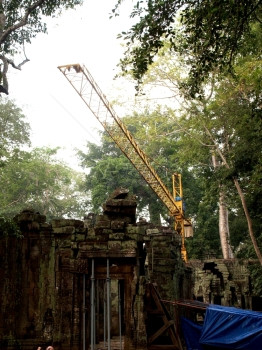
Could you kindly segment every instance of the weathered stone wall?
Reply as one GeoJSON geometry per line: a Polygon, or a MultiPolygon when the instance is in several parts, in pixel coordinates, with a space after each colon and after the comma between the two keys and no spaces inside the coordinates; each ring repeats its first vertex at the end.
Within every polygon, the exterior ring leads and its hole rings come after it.
{"type": "Polygon", "coordinates": [[[1,283],[1,288],[0,292],[1,304],[0,332],[2,339],[2,348],[7,342],[17,344],[16,339],[21,336],[26,339],[33,338],[37,338],[44,332],[48,338],[49,323],[52,316],[49,311],[53,309],[54,301],[54,278],[53,280],[55,262],[54,245],[52,244],[53,238],[51,229],[51,225],[45,223],[45,217],[30,211],[24,211],[19,217],[24,238],[2,238],[0,247],[1,265],[0,273],[1,283]]]}
{"type": "MultiPolygon", "coordinates": [[[[162,299],[169,300],[195,298],[204,302],[252,308],[252,296],[247,266],[238,264],[236,260],[226,261],[191,261],[186,264],[182,261],[180,252],[181,244],[180,238],[172,229],[164,227],[155,227],[143,220],[136,223],[136,199],[129,195],[127,190],[121,189],[112,194],[103,207],[103,214],[96,216],[90,212],[83,221],[65,219],[57,220],[47,223],[44,216],[32,211],[25,211],[16,216],[16,220],[23,234],[23,238],[2,237],[0,241],[0,346],[1,350],[33,350],[40,346],[54,345],[55,350],[77,350],[83,348],[83,338],[85,338],[87,348],[90,343],[90,295],[93,265],[96,293],[96,315],[97,343],[103,338],[103,301],[108,269],[112,283],[112,321],[111,332],[113,336],[118,334],[117,286],[121,285],[122,319],[125,338],[124,350],[141,350],[147,348],[147,335],[145,306],[146,282],[156,283],[162,299]]],[[[172,315],[172,304],[170,310],[172,315]]]]}
{"type": "Polygon", "coordinates": [[[192,298],[192,288],[191,269],[186,267],[181,258],[181,238],[170,228],[149,228],[146,229],[146,235],[144,238],[147,255],[147,260],[146,262],[148,274],[148,279],[153,283],[157,283],[162,299],[171,300],[183,298],[192,298]]]}
{"type": "MultiPolygon", "coordinates": [[[[107,258],[110,262],[110,279],[120,281],[123,291],[123,325],[125,337],[125,349],[145,349],[147,340],[144,309],[145,285],[148,281],[159,282],[159,292],[166,298],[183,297],[185,289],[183,283],[186,269],[181,261],[180,252],[180,241],[175,233],[165,228],[156,228],[144,222],[136,223],[136,200],[125,190],[117,190],[103,206],[103,215],[88,214],[84,221],[64,219],[54,220],[49,224],[45,222],[45,217],[32,211],[25,211],[16,216],[16,220],[23,234],[23,238],[2,238],[0,246],[1,265],[0,272],[1,283],[0,290],[1,305],[0,328],[0,339],[1,349],[16,349],[31,350],[41,346],[54,345],[56,350],[81,349],[83,342],[83,323],[85,319],[85,335],[87,347],[90,342],[90,309],[91,263],[94,259],[97,299],[103,292],[103,284],[107,277],[107,258]],[[83,286],[86,282],[85,293],[86,306],[83,310],[83,286]]],[[[97,341],[101,335],[103,306],[101,302],[97,309],[97,341]]],[[[117,311],[112,299],[112,336],[117,327],[115,319],[117,311]]]]}
{"type": "Polygon", "coordinates": [[[249,261],[240,261],[236,259],[223,260],[221,259],[209,259],[211,260],[199,261],[195,261],[191,260],[188,265],[192,268],[194,285],[193,292],[194,297],[198,300],[207,303],[212,303],[227,306],[232,306],[247,309],[251,309],[259,311],[262,311],[261,307],[258,305],[253,305],[253,297],[250,276],[248,268],[249,261]]]}

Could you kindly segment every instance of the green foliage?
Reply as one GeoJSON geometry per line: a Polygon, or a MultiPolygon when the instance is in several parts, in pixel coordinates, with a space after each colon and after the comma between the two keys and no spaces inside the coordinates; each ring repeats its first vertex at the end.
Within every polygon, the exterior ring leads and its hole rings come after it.
{"type": "Polygon", "coordinates": [[[237,178],[244,192],[250,213],[254,221],[254,226],[255,234],[259,235],[261,231],[261,186],[262,182],[261,171],[262,159],[261,155],[262,143],[261,135],[262,133],[262,115],[261,104],[262,100],[261,91],[261,75],[262,64],[261,60],[251,59],[252,60],[246,61],[235,67],[236,74],[235,78],[225,79],[216,90],[216,94],[214,99],[209,106],[209,114],[216,118],[217,124],[213,130],[216,133],[217,143],[226,145],[222,151],[228,163],[228,168],[221,166],[218,175],[222,178],[227,190],[230,204],[235,203],[235,208],[239,208],[240,203],[236,198],[232,189],[232,178],[237,178]]]}
{"type": "MultiPolygon", "coordinates": [[[[221,72],[225,69],[230,71],[239,52],[246,53],[246,43],[254,38],[252,31],[253,26],[259,27],[261,33],[261,24],[260,18],[262,5],[260,1],[237,1],[219,0],[211,1],[185,0],[181,1],[167,0],[141,0],[136,2],[130,17],[137,17],[137,22],[126,32],[122,32],[121,36],[125,39],[127,47],[124,59],[119,62],[123,72],[131,71],[135,79],[140,83],[149,66],[153,63],[156,55],[163,46],[165,41],[168,40],[172,51],[184,57],[190,71],[188,83],[182,86],[190,89],[190,95],[194,96],[201,92],[202,84],[215,69],[221,72]]],[[[118,9],[122,1],[118,1],[112,13],[118,14],[118,9]]]]}
{"type": "Polygon", "coordinates": [[[15,222],[11,219],[7,217],[1,215],[0,218],[0,238],[5,237],[9,237],[14,236],[19,238],[23,237],[21,235],[21,232],[19,228],[15,222]]]}
{"type": "Polygon", "coordinates": [[[254,295],[261,297],[262,297],[262,266],[255,264],[257,265],[253,265],[249,266],[250,275],[252,283],[252,287],[254,295]]]}
{"type": "Polygon", "coordinates": [[[21,147],[30,143],[30,127],[26,120],[24,115],[19,107],[17,107],[13,101],[6,99],[2,99],[0,105],[0,166],[3,166],[9,158],[14,156],[18,154],[21,147]]]}
{"type": "Polygon", "coordinates": [[[24,209],[29,207],[47,216],[48,220],[55,217],[68,217],[81,218],[85,215],[86,199],[82,189],[83,183],[83,176],[56,159],[57,157],[58,148],[37,148],[26,152],[24,147],[30,145],[30,128],[21,109],[16,106],[14,102],[6,99],[2,99],[0,105],[0,213],[3,217],[10,219],[24,209]]]}
{"type": "MultiPolygon", "coordinates": [[[[222,188],[226,196],[226,203],[229,213],[229,219],[231,244],[235,250],[248,236],[248,229],[241,202],[232,179],[237,179],[243,191],[252,220],[255,234],[258,238],[262,226],[261,215],[261,151],[262,147],[261,130],[261,61],[259,47],[255,47],[243,56],[239,55],[237,60],[238,64],[234,66],[235,75],[214,75],[213,79],[208,81],[205,96],[200,99],[188,99],[187,91],[179,90],[182,96],[179,114],[181,118],[173,118],[173,124],[170,128],[169,133],[178,135],[173,140],[176,144],[176,154],[179,154],[179,163],[182,169],[184,189],[190,188],[194,194],[193,200],[188,202],[195,207],[190,209],[195,225],[194,238],[187,241],[189,257],[202,257],[204,252],[215,251],[220,256],[218,249],[220,245],[218,231],[218,203],[219,193],[222,188]],[[191,187],[187,180],[186,170],[190,172],[196,184],[191,187]],[[212,162],[212,155],[216,157],[218,165],[215,170],[212,162]]],[[[187,78],[184,72],[185,67],[181,59],[181,70],[167,51],[169,46],[167,45],[151,66],[143,81],[151,85],[161,84],[169,88],[172,93],[177,90],[177,86],[187,78]]],[[[255,28],[251,28],[254,34],[252,43],[256,45],[261,42],[255,28]]],[[[175,164],[176,160],[173,158],[171,163],[175,164]]],[[[251,46],[250,41],[246,45],[251,46]]]]}
{"type": "MultiPolygon", "coordinates": [[[[251,246],[249,242],[246,238],[246,240],[242,242],[241,243],[238,248],[237,253],[237,258],[240,259],[251,259],[250,263],[249,263],[248,267],[250,274],[250,279],[252,282],[252,290],[253,294],[257,296],[262,297],[262,266],[257,263],[256,260],[256,255],[254,249],[252,245],[251,246]]],[[[262,245],[262,236],[261,234],[258,238],[258,243],[261,247],[262,245]]]]}
{"type": "Polygon", "coordinates": [[[29,152],[24,152],[20,153],[19,157],[11,158],[5,166],[0,172],[0,212],[10,218],[25,208],[32,208],[42,214],[46,215],[48,220],[57,217],[72,217],[80,218],[84,216],[85,210],[85,202],[86,198],[81,193],[83,180],[82,176],[55,158],[58,149],[43,148],[39,148],[29,152]]]}

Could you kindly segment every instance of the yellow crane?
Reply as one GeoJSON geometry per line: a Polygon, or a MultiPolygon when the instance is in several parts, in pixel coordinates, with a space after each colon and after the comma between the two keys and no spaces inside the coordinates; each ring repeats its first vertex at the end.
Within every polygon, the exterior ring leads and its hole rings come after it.
{"type": "Polygon", "coordinates": [[[185,245],[185,228],[191,228],[192,226],[189,220],[184,217],[183,204],[183,199],[181,175],[176,173],[172,175],[173,189],[173,196],[169,191],[152,166],[148,157],[141,149],[132,135],[121,120],[116,114],[114,110],[88,70],[84,65],[76,64],[71,64],[58,67],[79,95],[113,140],[138,171],[152,189],[168,209],[171,216],[174,217],[175,229],[181,236],[181,254],[184,261],[187,261],[187,255],[185,245]]]}

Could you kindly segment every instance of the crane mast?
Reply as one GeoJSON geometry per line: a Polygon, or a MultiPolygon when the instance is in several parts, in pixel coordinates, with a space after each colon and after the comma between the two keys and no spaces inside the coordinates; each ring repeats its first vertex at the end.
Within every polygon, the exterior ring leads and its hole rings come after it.
{"type": "Polygon", "coordinates": [[[168,209],[175,222],[175,229],[181,236],[182,241],[181,248],[182,258],[187,261],[186,251],[184,241],[185,236],[184,229],[184,224],[185,220],[183,212],[182,197],[181,174],[173,174],[173,196],[169,191],[152,166],[148,157],[139,146],[132,135],[118,116],[97,84],[90,73],[84,65],[76,64],[70,64],[58,67],[88,107],[120,149],[134,166],[152,189],[168,209]]]}

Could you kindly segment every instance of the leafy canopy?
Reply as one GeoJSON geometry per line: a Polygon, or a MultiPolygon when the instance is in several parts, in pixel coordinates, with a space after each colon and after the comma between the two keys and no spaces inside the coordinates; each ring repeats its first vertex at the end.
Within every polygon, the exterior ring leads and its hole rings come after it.
{"type": "Polygon", "coordinates": [[[8,217],[12,217],[24,209],[31,208],[47,216],[47,221],[53,218],[62,217],[83,218],[86,208],[86,196],[82,195],[83,179],[82,174],[78,173],[61,162],[56,157],[58,149],[46,148],[37,148],[29,152],[21,152],[19,156],[12,159],[0,170],[0,213],[8,217]]]}
{"type": "MultiPolygon", "coordinates": [[[[261,22],[262,0],[235,0],[231,1],[225,0],[217,0],[213,1],[205,0],[201,1],[195,0],[139,0],[135,4],[130,17],[137,18],[137,22],[126,32],[122,32],[120,36],[125,39],[127,47],[124,57],[119,63],[123,71],[131,71],[134,77],[140,84],[145,73],[153,62],[156,55],[163,46],[167,39],[170,44],[170,49],[178,55],[183,55],[188,65],[189,77],[186,87],[190,89],[190,95],[194,96],[201,91],[201,86],[210,73],[216,70],[221,72],[225,69],[230,71],[240,52],[245,53],[246,44],[253,35],[251,26],[256,25],[261,29],[261,22]]],[[[123,0],[119,0],[112,12],[116,15],[123,0]]],[[[254,46],[251,50],[257,49],[261,54],[261,48],[254,46]]]]}

